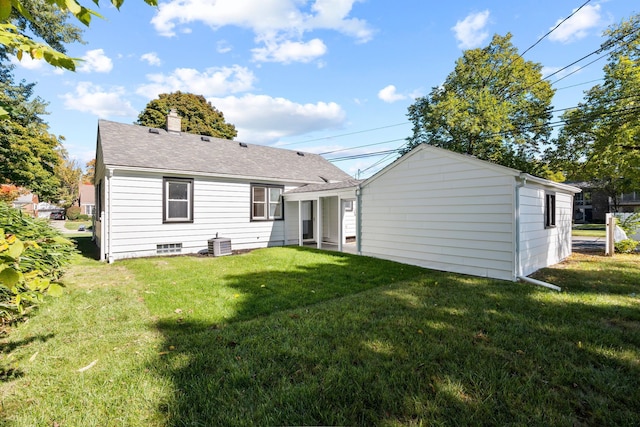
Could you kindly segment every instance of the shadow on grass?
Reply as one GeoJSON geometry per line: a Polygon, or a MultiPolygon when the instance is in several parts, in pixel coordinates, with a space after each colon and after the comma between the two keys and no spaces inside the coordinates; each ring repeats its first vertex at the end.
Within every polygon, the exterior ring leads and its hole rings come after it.
{"type": "Polygon", "coordinates": [[[227,273],[223,278],[245,298],[232,317],[218,323],[163,316],[155,325],[164,334],[166,352],[148,368],[171,379],[176,392],[161,408],[170,425],[386,425],[407,424],[474,425],[532,424],[547,425],[630,425],[640,423],[637,403],[640,399],[639,332],[640,316],[637,306],[621,307],[602,305],[586,306],[579,300],[528,285],[482,279],[409,268],[404,276],[394,278],[398,264],[341,254],[338,263],[322,263],[288,272],[266,270],[242,274],[227,273]],[[344,289],[333,289],[331,278],[350,281],[354,286],[344,289]],[[277,287],[285,282],[297,286],[277,287]]]}
{"type": "Polygon", "coordinates": [[[76,243],[76,246],[82,257],[83,257],[89,260],[99,260],[100,258],[99,249],[95,243],[90,236],[78,236],[69,238],[76,243]]]}
{"type": "Polygon", "coordinates": [[[19,367],[6,363],[11,353],[18,348],[25,346],[37,341],[44,342],[54,337],[54,334],[50,334],[33,336],[22,340],[6,342],[0,342],[0,353],[7,359],[0,362],[0,382],[6,382],[15,380],[24,376],[24,372],[19,367]]]}

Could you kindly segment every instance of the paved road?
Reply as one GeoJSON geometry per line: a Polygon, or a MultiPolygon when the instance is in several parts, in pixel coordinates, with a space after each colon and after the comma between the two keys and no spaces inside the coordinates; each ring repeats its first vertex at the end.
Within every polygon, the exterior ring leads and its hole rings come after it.
{"type": "Polygon", "coordinates": [[[605,249],[605,237],[587,237],[579,236],[581,237],[574,236],[572,239],[572,247],[573,251],[578,252],[593,252],[600,251],[604,253],[605,249]]]}

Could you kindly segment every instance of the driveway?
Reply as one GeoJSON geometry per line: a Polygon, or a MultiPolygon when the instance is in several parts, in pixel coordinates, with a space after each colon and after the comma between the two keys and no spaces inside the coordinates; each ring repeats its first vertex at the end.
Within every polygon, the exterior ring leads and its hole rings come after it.
{"type": "Polygon", "coordinates": [[[595,237],[574,236],[572,239],[572,250],[575,252],[600,252],[604,253],[605,249],[605,237],[595,237]]]}

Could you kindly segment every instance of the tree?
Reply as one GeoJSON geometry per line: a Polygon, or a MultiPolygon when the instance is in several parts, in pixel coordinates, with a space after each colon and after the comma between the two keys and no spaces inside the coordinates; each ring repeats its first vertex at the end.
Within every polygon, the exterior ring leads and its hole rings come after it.
{"type": "Polygon", "coordinates": [[[92,184],[92,186],[95,182],[95,172],[96,160],[95,158],[86,163],[86,171],[83,175],[82,179],[85,184],[92,184]]]}
{"type": "Polygon", "coordinates": [[[25,83],[15,84],[9,70],[5,68],[0,71],[0,104],[9,106],[9,119],[0,121],[0,183],[9,183],[26,187],[40,196],[41,200],[55,200],[58,190],[59,182],[55,175],[54,170],[59,161],[57,150],[61,143],[57,136],[48,133],[48,127],[40,116],[46,114],[45,108],[47,104],[39,98],[31,99],[34,85],[25,83]]]}
{"type": "MultiPolygon", "coordinates": [[[[30,55],[32,59],[43,59],[55,67],[59,67],[75,71],[75,60],[65,54],[61,45],[51,39],[57,37],[75,36],[66,32],[70,27],[42,27],[41,15],[51,13],[66,16],[73,16],[84,25],[89,26],[92,16],[102,17],[97,12],[84,6],[75,0],[1,0],[0,5],[0,45],[3,45],[9,54],[13,54],[21,59],[24,54],[30,55]],[[42,42],[36,41],[30,36],[34,33],[43,38],[42,42]],[[33,33],[27,32],[25,22],[33,33]]],[[[110,3],[118,9],[123,4],[124,0],[110,0],[110,3]]],[[[147,4],[157,6],[157,0],[144,0],[147,4]]],[[[99,5],[99,0],[93,0],[94,4],[99,5]]]]}
{"type": "Polygon", "coordinates": [[[540,64],[524,60],[511,42],[511,34],[505,36],[495,35],[488,47],[464,51],[462,57],[457,60],[454,71],[449,74],[442,86],[434,87],[429,95],[418,99],[409,107],[408,116],[413,125],[413,135],[408,138],[406,153],[419,144],[424,143],[475,156],[482,159],[535,174],[541,173],[544,168],[537,158],[541,144],[547,142],[550,135],[551,102],[554,92],[549,82],[542,80],[540,64]]]}
{"type": "Polygon", "coordinates": [[[58,152],[60,160],[55,169],[55,173],[60,183],[57,202],[66,209],[74,205],[79,200],[79,186],[82,173],[81,169],[78,165],[76,160],[70,158],[66,149],[59,147],[58,152]]]}
{"type": "Polygon", "coordinates": [[[223,113],[219,111],[201,95],[178,92],[167,94],[160,94],[158,99],[150,101],[138,117],[136,124],[158,128],[166,128],[167,114],[171,109],[175,109],[182,118],[181,131],[194,134],[210,136],[226,139],[232,139],[237,136],[237,131],[234,125],[225,122],[223,113]]]}
{"type": "Polygon", "coordinates": [[[611,27],[603,34],[608,38],[601,46],[602,51],[610,51],[608,61],[604,68],[604,82],[593,87],[585,93],[585,99],[575,109],[565,112],[562,117],[565,124],[558,137],[554,146],[548,150],[547,156],[553,168],[563,171],[570,180],[588,181],[594,183],[596,187],[606,192],[613,202],[613,209],[617,211],[617,202],[620,195],[637,189],[640,182],[640,15],[635,15],[616,26],[611,27]]]}

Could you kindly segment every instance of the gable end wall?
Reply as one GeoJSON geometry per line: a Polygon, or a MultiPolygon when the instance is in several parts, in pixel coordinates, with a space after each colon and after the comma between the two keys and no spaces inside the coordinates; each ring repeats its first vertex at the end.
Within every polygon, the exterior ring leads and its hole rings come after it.
{"type": "Polygon", "coordinates": [[[487,167],[480,162],[466,162],[438,151],[423,150],[411,154],[363,186],[361,194],[362,199],[361,248],[362,254],[445,271],[510,280],[514,280],[514,240],[515,236],[514,213],[514,177],[495,168],[487,167]]]}

